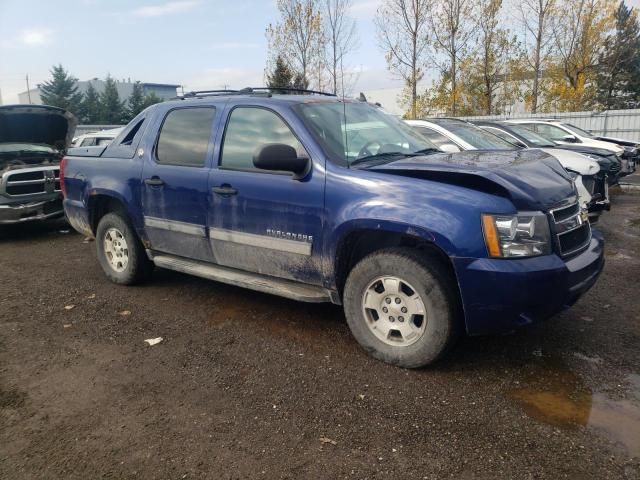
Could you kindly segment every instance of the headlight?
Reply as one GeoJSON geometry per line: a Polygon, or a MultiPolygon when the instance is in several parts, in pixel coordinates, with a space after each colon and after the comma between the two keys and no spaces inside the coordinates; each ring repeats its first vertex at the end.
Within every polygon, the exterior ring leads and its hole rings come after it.
{"type": "Polygon", "coordinates": [[[527,257],[551,254],[550,236],[548,220],[545,214],[541,212],[521,212],[516,215],[496,215],[482,214],[483,231],[486,245],[490,256],[500,258],[527,257]]]}

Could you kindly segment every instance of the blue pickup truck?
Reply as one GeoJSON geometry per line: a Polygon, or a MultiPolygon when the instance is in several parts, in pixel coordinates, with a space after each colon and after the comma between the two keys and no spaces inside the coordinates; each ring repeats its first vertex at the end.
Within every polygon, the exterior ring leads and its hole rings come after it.
{"type": "Polygon", "coordinates": [[[369,103],[315,94],[273,93],[255,88],[236,92],[201,92],[150,107],[135,118],[109,146],[70,150],[62,162],[61,175],[66,216],[77,231],[96,238],[97,256],[106,276],[115,283],[128,285],[145,280],[157,266],[306,302],[331,302],[342,305],[354,338],[374,357],[406,368],[425,366],[442,356],[461,333],[474,335],[508,331],[549,317],[572,304],[594,284],[603,267],[603,242],[579,207],[572,179],[554,158],[533,150],[444,154],[398,119],[369,103]]]}

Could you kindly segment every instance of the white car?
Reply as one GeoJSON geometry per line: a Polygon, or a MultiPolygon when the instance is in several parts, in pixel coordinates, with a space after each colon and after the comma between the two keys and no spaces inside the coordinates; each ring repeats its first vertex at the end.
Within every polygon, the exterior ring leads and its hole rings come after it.
{"type": "Polygon", "coordinates": [[[548,119],[513,119],[511,120],[506,120],[505,123],[521,124],[558,144],[574,144],[579,143],[583,145],[608,150],[618,155],[622,155],[625,149],[613,143],[596,139],[592,134],[573,125],[558,120],[548,119]]]}
{"type": "MultiPolygon", "coordinates": [[[[439,118],[427,120],[406,120],[406,122],[436,145],[441,150],[450,153],[466,150],[512,150],[517,148],[515,145],[491,133],[463,120],[447,118],[439,118]]],[[[582,207],[587,211],[591,208],[593,198],[584,184],[583,177],[592,177],[600,171],[600,167],[598,163],[582,154],[572,151],[549,148],[538,148],[542,151],[556,158],[559,162],[571,175],[574,179],[582,207]]],[[[596,220],[601,211],[593,210],[590,214],[592,220],[596,220]]]]}
{"type": "Polygon", "coordinates": [[[124,128],[123,126],[118,128],[105,130],[87,133],[74,138],[72,143],[72,147],[81,147],[102,146],[109,145],[124,128]]]}

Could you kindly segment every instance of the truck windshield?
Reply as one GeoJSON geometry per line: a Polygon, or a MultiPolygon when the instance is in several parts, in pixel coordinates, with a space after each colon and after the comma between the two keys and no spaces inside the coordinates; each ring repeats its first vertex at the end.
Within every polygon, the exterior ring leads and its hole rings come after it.
{"type": "Polygon", "coordinates": [[[515,133],[526,139],[531,145],[538,147],[555,147],[556,144],[542,136],[527,128],[523,126],[519,125],[509,125],[509,129],[515,133]]]}
{"type": "Polygon", "coordinates": [[[316,137],[327,156],[339,163],[350,165],[372,161],[381,163],[393,161],[398,157],[432,153],[440,151],[432,143],[414,131],[402,121],[367,103],[333,102],[331,103],[317,103],[301,104],[297,108],[308,127],[316,137]]]}
{"type": "Polygon", "coordinates": [[[479,150],[512,150],[516,148],[514,144],[506,141],[494,134],[468,123],[460,121],[449,121],[447,122],[434,122],[438,125],[459,137],[473,147],[479,150]]]}
{"type": "Polygon", "coordinates": [[[563,125],[567,128],[580,136],[587,138],[595,138],[595,136],[589,132],[586,131],[580,128],[568,123],[564,123],[563,125]]]}

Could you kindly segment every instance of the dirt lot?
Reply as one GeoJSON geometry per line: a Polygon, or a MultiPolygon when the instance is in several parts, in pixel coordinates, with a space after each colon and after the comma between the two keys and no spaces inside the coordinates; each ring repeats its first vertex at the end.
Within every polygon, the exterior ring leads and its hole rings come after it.
{"type": "Polygon", "coordinates": [[[166,271],[157,271],[151,283],[131,289],[108,283],[95,260],[94,246],[59,223],[0,230],[0,478],[30,478],[212,478],[396,478],[523,479],[640,478],[640,194],[618,193],[600,226],[607,240],[607,267],[597,286],[572,309],[547,322],[507,336],[464,339],[448,358],[432,368],[407,372],[367,358],[350,336],[339,307],[300,304],[166,271]],[[164,342],[149,348],[143,340],[161,336],[164,342]]]}

